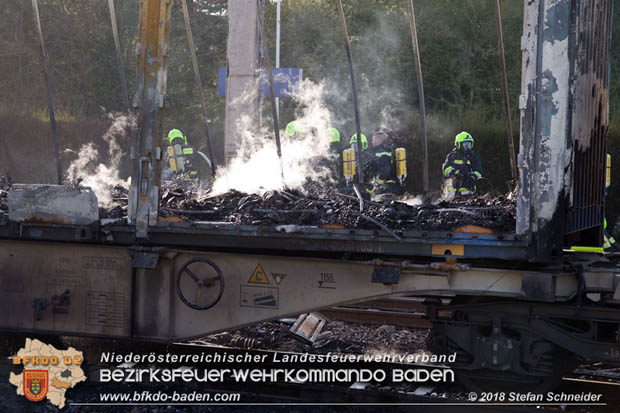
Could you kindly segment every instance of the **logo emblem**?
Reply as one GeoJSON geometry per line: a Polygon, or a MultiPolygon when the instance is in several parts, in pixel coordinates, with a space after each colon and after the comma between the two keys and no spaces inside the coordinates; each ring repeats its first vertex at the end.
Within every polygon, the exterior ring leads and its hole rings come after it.
{"type": "Polygon", "coordinates": [[[31,401],[37,402],[45,399],[49,388],[49,378],[47,370],[23,370],[23,390],[26,398],[31,401]]]}

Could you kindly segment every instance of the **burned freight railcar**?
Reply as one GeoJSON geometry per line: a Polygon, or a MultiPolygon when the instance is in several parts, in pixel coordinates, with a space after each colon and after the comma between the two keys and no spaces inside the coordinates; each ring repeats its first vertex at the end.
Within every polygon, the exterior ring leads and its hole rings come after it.
{"type": "Polygon", "coordinates": [[[604,162],[608,108],[608,71],[611,0],[569,0],[526,2],[524,17],[521,141],[518,165],[520,172],[514,227],[505,205],[443,205],[427,208],[397,204],[368,206],[368,213],[345,206],[348,201],[283,191],[260,197],[228,193],[239,219],[223,219],[217,215],[219,206],[203,204],[197,214],[160,188],[160,142],[166,75],[165,51],[169,20],[168,1],[143,0],[140,31],[138,95],[140,133],[135,144],[133,176],[127,218],[100,220],[91,194],[78,188],[14,186],[9,193],[9,209],[0,226],[2,277],[0,295],[0,327],[10,330],[161,340],[176,340],[371,297],[402,293],[429,296],[449,294],[455,297],[449,305],[430,305],[429,317],[434,325],[430,345],[435,352],[458,352],[458,367],[474,387],[508,388],[516,382],[538,391],[550,386],[579,358],[619,363],[620,284],[615,263],[603,255],[565,251],[571,245],[600,245],[604,210],[604,162]],[[505,214],[510,225],[489,231],[473,225],[465,229],[460,224],[476,207],[505,214]],[[457,214],[458,222],[435,226],[425,224],[426,214],[457,214]],[[341,208],[338,224],[327,220],[316,225],[315,216],[341,208]],[[58,205],[40,204],[44,198],[62,200],[58,205]],[[589,293],[597,294],[597,304],[585,295],[589,293]]]}

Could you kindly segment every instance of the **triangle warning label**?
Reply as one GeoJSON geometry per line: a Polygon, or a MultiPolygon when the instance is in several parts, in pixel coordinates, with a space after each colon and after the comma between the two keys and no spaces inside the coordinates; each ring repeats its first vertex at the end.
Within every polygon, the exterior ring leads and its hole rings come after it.
{"type": "Polygon", "coordinates": [[[278,286],[286,276],[286,274],[276,273],[272,273],[272,276],[275,281],[275,282],[278,286]]]}
{"type": "Polygon", "coordinates": [[[269,280],[266,275],[261,265],[259,263],[251,276],[248,281],[248,283],[266,284],[270,284],[269,280]]]}

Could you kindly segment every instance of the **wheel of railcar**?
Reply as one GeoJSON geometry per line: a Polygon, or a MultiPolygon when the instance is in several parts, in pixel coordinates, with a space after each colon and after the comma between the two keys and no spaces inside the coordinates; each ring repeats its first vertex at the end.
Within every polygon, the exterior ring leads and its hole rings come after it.
{"type": "Polygon", "coordinates": [[[176,290],[178,296],[184,304],[193,309],[198,310],[205,310],[211,308],[219,302],[223,294],[224,286],[224,279],[221,271],[217,265],[209,259],[203,258],[195,258],[186,262],[179,270],[176,276],[176,290]]]}
{"type": "Polygon", "coordinates": [[[444,316],[435,318],[433,328],[427,338],[427,348],[437,354],[456,354],[456,360],[452,366],[456,373],[457,378],[467,390],[477,392],[506,392],[513,391],[543,393],[552,390],[558,386],[564,374],[573,370],[576,364],[576,357],[558,346],[531,332],[527,327],[527,318],[521,320],[510,311],[511,302],[491,298],[469,297],[456,297],[448,307],[441,308],[444,316]]]}

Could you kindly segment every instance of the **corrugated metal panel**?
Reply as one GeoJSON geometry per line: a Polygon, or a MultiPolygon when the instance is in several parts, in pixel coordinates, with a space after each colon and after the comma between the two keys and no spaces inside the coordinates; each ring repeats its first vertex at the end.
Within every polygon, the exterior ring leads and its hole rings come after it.
{"type": "Polygon", "coordinates": [[[575,41],[571,57],[573,77],[572,92],[572,109],[571,138],[573,145],[572,185],[568,210],[566,228],[566,234],[589,230],[580,235],[581,243],[599,243],[602,238],[602,224],[604,215],[606,142],[609,112],[608,99],[608,90],[609,74],[608,69],[612,0],[576,1],[573,9],[575,25],[575,41]]]}

